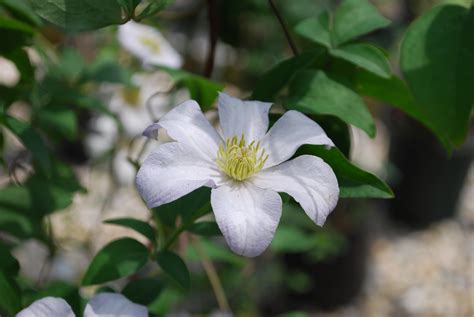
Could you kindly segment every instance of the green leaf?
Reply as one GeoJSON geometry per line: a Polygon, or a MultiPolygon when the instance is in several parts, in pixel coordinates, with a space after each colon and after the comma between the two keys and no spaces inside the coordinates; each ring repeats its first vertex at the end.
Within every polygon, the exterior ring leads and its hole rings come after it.
{"type": "Polygon", "coordinates": [[[1,0],[0,5],[4,6],[13,16],[24,22],[28,23],[33,26],[37,26],[41,25],[41,20],[32,9],[30,5],[28,4],[26,0],[1,0]]]}
{"type": "Polygon", "coordinates": [[[319,49],[306,51],[294,57],[282,61],[271,68],[264,74],[260,78],[256,85],[252,95],[252,99],[266,101],[270,101],[274,100],[276,96],[291,79],[295,73],[308,67],[314,63],[318,59],[322,58],[324,50],[319,49]]]}
{"type": "Polygon", "coordinates": [[[148,257],[148,251],[146,247],[134,239],[128,238],[122,238],[111,242],[98,252],[90,264],[82,281],[82,285],[87,285],[98,284],[118,279],[134,273],[141,269],[146,264],[148,257]]]}
{"type": "Polygon", "coordinates": [[[157,254],[156,257],[158,263],[162,270],[167,274],[183,288],[188,289],[190,285],[190,275],[185,263],[178,255],[172,252],[168,251],[162,251],[157,254]]]}
{"type": "Polygon", "coordinates": [[[137,5],[142,1],[140,0],[117,0],[117,1],[121,6],[124,10],[129,18],[133,17],[135,14],[135,9],[137,5]]]}
{"type": "Polygon", "coordinates": [[[121,10],[119,3],[115,0],[103,0],[99,1],[91,0],[49,0],[45,2],[44,0],[29,0],[29,2],[36,13],[44,19],[68,31],[82,31],[98,29],[110,25],[118,24],[122,23],[121,10]]]}
{"type": "Polygon", "coordinates": [[[211,211],[209,203],[210,199],[210,188],[202,187],[172,202],[153,209],[153,213],[166,225],[170,227],[174,227],[177,215],[181,215],[184,223],[190,223],[207,213],[211,211]]]}
{"type": "Polygon", "coordinates": [[[104,82],[115,83],[119,83],[127,85],[131,85],[131,76],[129,72],[114,61],[104,60],[106,61],[101,61],[93,65],[86,73],[84,77],[86,81],[91,80],[99,83],[104,82]]]}
{"type": "Polygon", "coordinates": [[[154,244],[156,244],[156,238],[154,229],[151,225],[144,221],[132,218],[118,218],[114,219],[110,219],[103,222],[109,224],[119,225],[120,226],[129,228],[143,235],[154,244]]]}
{"type": "Polygon", "coordinates": [[[322,45],[328,48],[332,47],[331,33],[330,28],[331,17],[328,11],[322,13],[317,17],[308,18],[297,24],[295,28],[295,32],[303,37],[322,45]]]}
{"type": "MultiPolygon", "coordinates": [[[[354,84],[354,88],[359,94],[373,98],[391,105],[399,109],[413,118],[419,121],[432,131],[436,133],[433,123],[425,116],[421,112],[421,110],[405,82],[395,76],[385,79],[368,72],[358,70],[360,71],[355,71],[354,84]]],[[[445,146],[449,147],[449,140],[440,135],[438,136],[445,146]]]]}
{"type": "Polygon", "coordinates": [[[352,44],[345,45],[337,49],[331,50],[330,55],[343,59],[368,71],[385,78],[389,78],[391,75],[391,68],[386,55],[382,50],[372,45],[364,43],[352,44]]]}
{"type": "Polygon", "coordinates": [[[187,88],[190,94],[192,99],[197,101],[201,107],[203,111],[209,110],[217,97],[218,92],[223,90],[224,86],[223,84],[210,80],[201,76],[196,75],[182,70],[175,69],[162,66],[159,66],[159,70],[160,69],[166,72],[175,80],[177,84],[181,84],[187,88]]]}
{"type": "Polygon", "coordinates": [[[82,310],[82,299],[79,294],[79,290],[77,286],[61,281],[53,281],[47,285],[44,289],[37,291],[33,294],[27,300],[23,300],[24,306],[30,305],[33,301],[39,300],[45,297],[51,296],[52,297],[58,297],[64,299],[71,307],[76,315],[79,316],[82,310]]]}
{"type": "Polygon", "coordinates": [[[387,184],[374,175],[355,166],[336,148],[327,149],[323,146],[310,146],[306,145],[299,149],[296,155],[307,154],[318,156],[323,159],[326,163],[330,165],[337,177],[340,189],[340,198],[393,198],[394,196],[392,191],[387,184]]]}
{"type": "Polygon", "coordinates": [[[306,113],[315,114],[333,115],[346,122],[362,129],[371,137],[375,137],[375,125],[372,118],[363,101],[355,92],[327,77],[325,73],[321,71],[308,70],[297,73],[290,84],[289,97],[284,103],[286,108],[298,110],[306,113]]]}
{"type": "Polygon", "coordinates": [[[138,21],[139,20],[152,16],[164,9],[168,4],[172,2],[172,0],[151,0],[151,1],[140,13],[137,17],[138,21]]]}
{"type": "Polygon", "coordinates": [[[27,24],[20,21],[5,17],[0,15],[0,36],[2,43],[0,46],[0,53],[7,53],[11,51],[19,48],[28,44],[35,30],[27,24]]]}
{"type": "Polygon", "coordinates": [[[472,86],[474,79],[474,9],[455,5],[441,5],[433,8],[415,21],[408,29],[402,44],[400,62],[403,73],[417,101],[415,105],[425,120],[430,122],[432,127],[441,138],[448,141],[447,147],[448,151],[454,146],[458,146],[462,144],[467,134],[470,115],[474,102],[474,90],[472,86]]]}
{"type": "Polygon", "coordinates": [[[4,312],[8,317],[8,315],[13,316],[22,309],[21,301],[21,293],[17,283],[4,272],[0,270],[0,313],[4,312]]]}
{"type": "Polygon", "coordinates": [[[78,125],[76,116],[74,112],[69,109],[65,109],[60,107],[45,107],[37,112],[37,117],[38,123],[42,128],[43,130],[52,132],[53,134],[61,136],[71,141],[76,139],[78,132],[78,125]]]}
{"type": "Polygon", "coordinates": [[[208,221],[204,221],[200,222],[197,222],[191,225],[188,229],[188,231],[194,234],[202,236],[216,236],[221,235],[221,232],[216,222],[208,221]]]}
{"type": "Polygon", "coordinates": [[[9,248],[4,245],[5,244],[0,243],[0,271],[1,271],[5,272],[8,276],[13,276],[17,275],[20,267],[19,266],[19,262],[11,255],[10,250],[9,248]]]}
{"type": "Polygon", "coordinates": [[[128,283],[122,291],[122,294],[135,303],[143,305],[148,305],[157,299],[163,289],[163,284],[160,280],[151,278],[142,278],[144,279],[133,280],[128,283]]]}
{"type": "Polygon", "coordinates": [[[332,35],[335,46],[338,46],[346,42],[368,33],[377,29],[385,27],[389,25],[390,21],[381,15],[373,5],[367,0],[345,0],[336,10],[334,14],[333,30],[332,35]]]}
{"type": "Polygon", "coordinates": [[[51,175],[51,162],[46,144],[44,143],[42,139],[32,127],[29,123],[20,120],[13,117],[7,115],[4,119],[4,123],[7,128],[12,131],[31,152],[34,158],[38,163],[40,167],[46,175],[51,175]]]}

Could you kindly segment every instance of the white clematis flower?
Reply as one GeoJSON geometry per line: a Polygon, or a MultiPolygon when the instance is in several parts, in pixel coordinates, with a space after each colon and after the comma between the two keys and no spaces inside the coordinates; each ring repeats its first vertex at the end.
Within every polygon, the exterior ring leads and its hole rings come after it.
{"type": "MultiPolygon", "coordinates": [[[[147,307],[132,302],[122,295],[113,293],[102,293],[94,296],[86,306],[83,317],[148,317],[147,307]]],[[[73,317],[75,316],[69,304],[63,298],[48,297],[35,301],[29,306],[18,313],[15,317],[73,317]]]]}
{"type": "Polygon", "coordinates": [[[128,51],[140,59],[144,65],[158,65],[167,66],[173,68],[180,68],[183,62],[180,55],[169,43],[158,30],[150,26],[130,21],[125,24],[120,26],[118,32],[118,39],[121,45],[128,51]]]}
{"type": "Polygon", "coordinates": [[[303,155],[287,162],[302,144],[334,146],[320,126],[300,112],[288,111],[267,131],[269,124],[268,114],[271,104],[257,101],[243,101],[221,93],[218,102],[218,111],[222,132],[221,136],[207,121],[196,102],[192,100],[182,103],[144,131],[144,136],[155,137],[159,128],[163,128],[175,142],[160,145],[144,162],[137,175],[136,183],[140,193],[150,208],[171,202],[202,186],[212,187],[211,203],[218,225],[231,249],[238,254],[251,257],[261,254],[270,244],[280,219],[282,208],[282,202],[278,192],[286,192],[298,201],[308,216],[318,225],[323,225],[327,216],[336,206],[340,190],[334,172],[323,160],[315,156],[303,155]]]}

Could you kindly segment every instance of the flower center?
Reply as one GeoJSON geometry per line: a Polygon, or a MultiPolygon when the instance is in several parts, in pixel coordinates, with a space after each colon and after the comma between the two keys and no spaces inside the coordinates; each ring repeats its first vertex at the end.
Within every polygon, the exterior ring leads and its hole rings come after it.
{"type": "Polygon", "coordinates": [[[127,104],[133,107],[135,107],[139,106],[140,98],[140,92],[138,88],[134,87],[123,87],[121,91],[123,100],[125,100],[127,104]]]}
{"type": "Polygon", "coordinates": [[[258,172],[262,169],[268,157],[265,153],[265,149],[260,148],[260,142],[256,143],[253,141],[247,145],[243,134],[240,139],[236,136],[229,138],[224,142],[220,144],[217,154],[217,164],[221,170],[229,176],[236,180],[241,181],[248,178],[258,172]]]}
{"type": "Polygon", "coordinates": [[[161,48],[159,44],[156,40],[146,37],[141,37],[140,40],[141,43],[145,46],[149,48],[152,52],[156,54],[160,53],[161,48]]]}

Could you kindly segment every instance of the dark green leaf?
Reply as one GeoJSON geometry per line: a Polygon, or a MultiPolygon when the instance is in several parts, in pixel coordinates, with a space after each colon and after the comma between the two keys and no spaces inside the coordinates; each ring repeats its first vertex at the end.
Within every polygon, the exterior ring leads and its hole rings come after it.
{"type": "Polygon", "coordinates": [[[327,149],[323,146],[309,146],[305,145],[296,153],[301,154],[308,154],[317,156],[323,159],[326,163],[330,165],[337,177],[340,189],[340,197],[345,198],[393,198],[394,196],[392,191],[387,184],[374,175],[357,167],[344,157],[344,155],[336,148],[327,149]]]}
{"type": "Polygon", "coordinates": [[[163,289],[163,284],[160,280],[151,278],[142,278],[144,279],[133,280],[128,283],[122,291],[122,294],[135,303],[143,305],[148,305],[152,303],[160,294],[163,289]]]}
{"type": "Polygon", "coordinates": [[[163,251],[158,253],[156,257],[159,265],[166,274],[167,274],[182,287],[185,289],[188,289],[190,285],[190,277],[189,272],[183,260],[176,254],[172,252],[168,251],[163,251]]]}
{"type": "Polygon", "coordinates": [[[103,0],[99,1],[91,0],[49,0],[45,2],[44,0],[28,0],[36,13],[44,19],[68,31],[83,31],[96,29],[110,25],[122,23],[121,12],[121,8],[116,0],[103,0]]]}
{"type": "Polygon", "coordinates": [[[110,224],[118,225],[120,226],[129,228],[141,234],[151,241],[151,242],[155,244],[156,243],[156,239],[155,232],[151,225],[144,221],[132,218],[118,218],[114,219],[110,219],[103,222],[110,224]]]}
{"type": "MultiPolygon", "coordinates": [[[[405,82],[395,76],[385,79],[365,71],[355,71],[354,84],[354,88],[359,94],[371,97],[391,105],[399,109],[415,119],[419,121],[434,132],[436,132],[431,121],[419,111],[421,110],[405,82]]],[[[442,136],[438,136],[445,146],[449,147],[449,141],[442,136]]]]}
{"type": "Polygon", "coordinates": [[[134,239],[128,238],[123,238],[111,242],[98,252],[90,264],[82,280],[82,285],[87,285],[98,284],[118,279],[134,273],[141,269],[146,264],[148,257],[148,251],[146,247],[134,239]]]}
{"type": "Polygon", "coordinates": [[[0,47],[0,53],[7,53],[28,44],[34,32],[34,30],[27,24],[4,16],[0,16],[0,37],[2,44],[0,47]]]}
{"type": "Polygon", "coordinates": [[[331,55],[345,60],[384,78],[389,78],[391,75],[391,68],[386,55],[381,49],[369,44],[361,43],[359,44],[348,44],[337,49],[331,50],[331,55]]]}
{"type": "Polygon", "coordinates": [[[0,312],[5,312],[5,315],[13,316],[22,309],[21,303],[21,293],[19,288],[17,284],[6,272],[0,271],[0,312]]]}
{"type": "Polygon", "coordinates": [[[130,18],[134,16],[135,9],[137,5],[142,1],[140,0],[117,0],[117,1],[125,11],[128,17],[130,18]]]}
{"type": "Polygon", "coordinates": [[[316,122],[321,126],[328,136],[341,151],[344,155],[349,156],[351,145],[351,139],[349,126],[341,120],[333,116],[323,116],[319,115],[317,116],[311,116],[315,122],[316,122]]]}
{"type": "Polygon", "coordinates": [[[360,128],[366,132],[371,137],[375,136],[375,125],[371,115],[367,109],[364,102],[355,92],[333,80],[327,77],[325,73],[321,71],[308,70],[297,73],[290,84],[289,97],[284,103],[286,108],[291,109],[295,109],[306,113],[315,114],[333,115],[348,123],[360,128]]]}
{"type": "Polygon", "coordinates": [[[100,83],[101,82],[119,83],[129,85],[131,85],[131,76],[127,70],[115,62],[113,61],[102,61],[92,66],[90,70],[85,74],[85,80],[92,80],[100,83]]]}
{"type": "Polygon", "coordinates": [[[177,215],[181,215],[184,223],[190,223],[207,213],[211,211],[209,203],[210,199],[210,188],[202,187],[172,202],[152,209],[154,213],[166,226],[174,227],[177,215]]]}
{"type": "Polygon", "coordinates": [[[367,0],[345,0],[336,10],[334,14],[333,31],[333,40],[336,47],[346,42],[377,29],[385,27],[389,25],[390,21],[381,15],[373,5],[367,0]]]}
{"type": "Polygon", "coordinates": [[[137,19],[140,20],[154,15],[165,8],[172,0],[151,0],[150,2],[143,10],[138,16],[137,19]]]}
{"type": "Polygon", "coordinates": [[[216,236],[221,235],[221,232],[216,222],[208,221],[204,221],[200,222],[197,222],[191,225],[188,229],[188,231],[194,234],[204,236],[216,236]]]}
{"type": "Polygon", "coordinates": [[[447,149],[461,145],[466,137],[470,115],[474,102],[474,90],[472,86],[474,79],[474,9],[455,5],[441,5],[435,7],[427,12],[413,23],[408,29],[401,48],[401,65],[403,73],[417,101],[418,112],[430,122],[433,129],[441,138],[448,140],[447,149]]]}
{"type": "Polygon", "coordinates": [[[68,283],[61,281],[53,281],[47,285],[44,289],[37,291],[28,298],[28,305],[34,301],[39,300],[43,298],[48,296],[57,297],[64,299],[71,307],[76,315],[76,317],[80,315],[82,310],[81,303],[82,299],[79,293],[78,287],[68,283]]]}
{"type": "Polygon", "coordinates": [[[252,98],[256,100],[267,101],[272,101],[276,96],[291,79],[295,73],[308,67],[314,63],[318,59],[323,59],[323,50],[318,49],[303,52],[303,53],[291,58],[285,60],[277,64],[271,68],[264,74],[261,77],[257,83],[253,92],[252,98]]]}
{"type": "Polygon", "coordinates": [[[21,20],[34,26],[38,26],[42,23],[40,19],[32,9],[26,0],[0,0],[0,5],[4,6],[13,16],[21,20]]]}
{"type": "Polygon", "coordinates": [[[11,255],[10,250],[10,249],[3,244],[0,243],[0,271],[2,271],[9,276],[14,276],[18,274],[19,268],[19,262],[11,255]]]}
{"type": "Polygon", "coordinates": [[[7,128],[12,131],[31,152],[34,158],[37,162],[40,167],[46,175],[51,175],[51,162],[46,144],[44,143],[42,139],[32,127],[29,123],[20,120],[13,117],[7,115],[4,119],[4,123],[7,128]]]}
{"type": "Polygon", "coordinates": [[[69,140],[73,140],[77,137],[78,129],[78,125],[76,116],[74,112],[69,109],[64,109],[60,107],[45,107],[37,113],[37,118],[39,126],[41,126],[43,130],[48,131],[61,136],[69,140]]]}
{"type": "Polygon", "coordinates": [[[330,20],[331,18],[329,12],[323,12],[317,17],[313,17],[305,20],[296,25],[295,30],[296,33],[306,38],[324,46],[328,48],[332,47],[331,33],[330,28],[330,20]]]}
{"type": "Polygon", "coordinates": [[[222,84],[194,74],[181,70],[160,66],[159,68],[165,71],[175,80],[177,84],[181,84],[185,86],[188,90],[190,94],[192,99],[197,101],[201,107],[203,111],[208,110],[212,105],[217,97],[219,91],[223,91],[224,85],[222,84]]]}

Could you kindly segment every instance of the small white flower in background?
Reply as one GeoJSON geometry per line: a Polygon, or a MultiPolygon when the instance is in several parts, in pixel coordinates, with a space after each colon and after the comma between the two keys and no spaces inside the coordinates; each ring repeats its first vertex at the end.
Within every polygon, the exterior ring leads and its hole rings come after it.
{"type": "Polygon", "coordinates": [[[0,56],[0,85],[3,85],[7,87],[13,87],[18,84],[18,83],[20,79],[20,73],[18,69],[14,63],[8,59],[5,58],[0,56]]]}
{"type": "MultiPolygon", "coordinates": [[[[143,123],[150,124],[154,121],[150,114],[150,110],[155,118],[159,118],[172,109],[171,102],[171,98],[168,93],[160,94],[156,92],[169,90],[172,84],[170,77],[166,74],[162,72],[156,72],[152,74],[139,73],[133,76],[131,81],[136,87],[126,87],[122,85],[107,85],[102,88],[104,95],[109,95],[109,99],[105,101],[109,106],[110,111],[116,114],[122,124],[124,131],[124,135],[129,139],[123,144],[118,144],[119,140],[119,130],[116,121],[109,116],[101,115],[92,119],[89,125],[90,132],[85,139],[85,144],[88,154],[93,158],[97,158],[114,148],[118,147],[116,156],[113,160],[113,166],[114,174],[119,182],[124,185],[132,184],[135,176],[135,169],[128,160],[127,153],[130,140],[137,136],[140,136],[143,129],[143,123]],[[149,103],[150,109],[147,109],[147,102],[149,103]]],[[[149,153],[151,145],[145,149],[145,153],[149,153]]],[[[183,97],[178,94],[177,99],[185,100],[183,97]]]]}
{"type": "Polygon", "coordinates": [[[150,208],[171,202],[203,186],[212,187],[211,203],[217,223],[231,249],[236,253],[247,256],[256,256],[262,253],[270,244],[280,219],[282,208],[282,202],[278,192],[286,192],[299,202],[306,213],[316,224],[323,225],[327,216],[336,206],[340,190],[334,172],[323,160],[315,156],[303,155],[287,162],[302,144],[334,146],[320,126],[300,112],[288,111],[267,131],[269,124],[268,114],[271,104],[257,101],[243,101],[221,93],[217,103],[222,135],[217,132],[206,119],[195,101],[187,101],[172,110],[157,122],[145,129],[144,136],[155,137],[159,128],[165,129],[170,137],[176,141],[158,146],[145,161],[138,172],[136,183],[140,193],[150,208]]]}
{"type": "MultiPolygon", "coordinates": [[[[107,293],[101,293],[93,297],[86,306],[83,317],[148,317],[147,307],[133,303],[121,294],[107,293]]],[[[64,299],[53,297],[48,297],[35,301],[29,306],[18,313],[15,317],[73,317],[75,316],[69,304],[64,299]]]]}
{"type": "Polygon", "coordinates": [[[151,74],[143,73],[135,74],[132,78],[133,87],[118,86],[113,89],[112,95],[109,104],[109,108],[112,112],[117,114],[127,136],[131,137],[135,137],[141,134],[144,122],[153,123],[150,110],[156,118],[160,118],[172,108],[170,104],[170,98],[167,92],[171,87],[172,83],[171,79],[165,72],[155,72],[151,74]],[[148,101],[150,109],[147,108],[148,101]],[[159,92],[163,92],[161,95],[159,92]]]}
{"type": "Polygon", "coordinates": [[[167,66],[173,68],[180,68],[183,62],[180,55],[156,28],[143,24],[137,23],[133,21],[130,21],[119,27],[118,34],[118,40],[123,47],[142,61],[144,65],[158,65],[167,66]]]}

